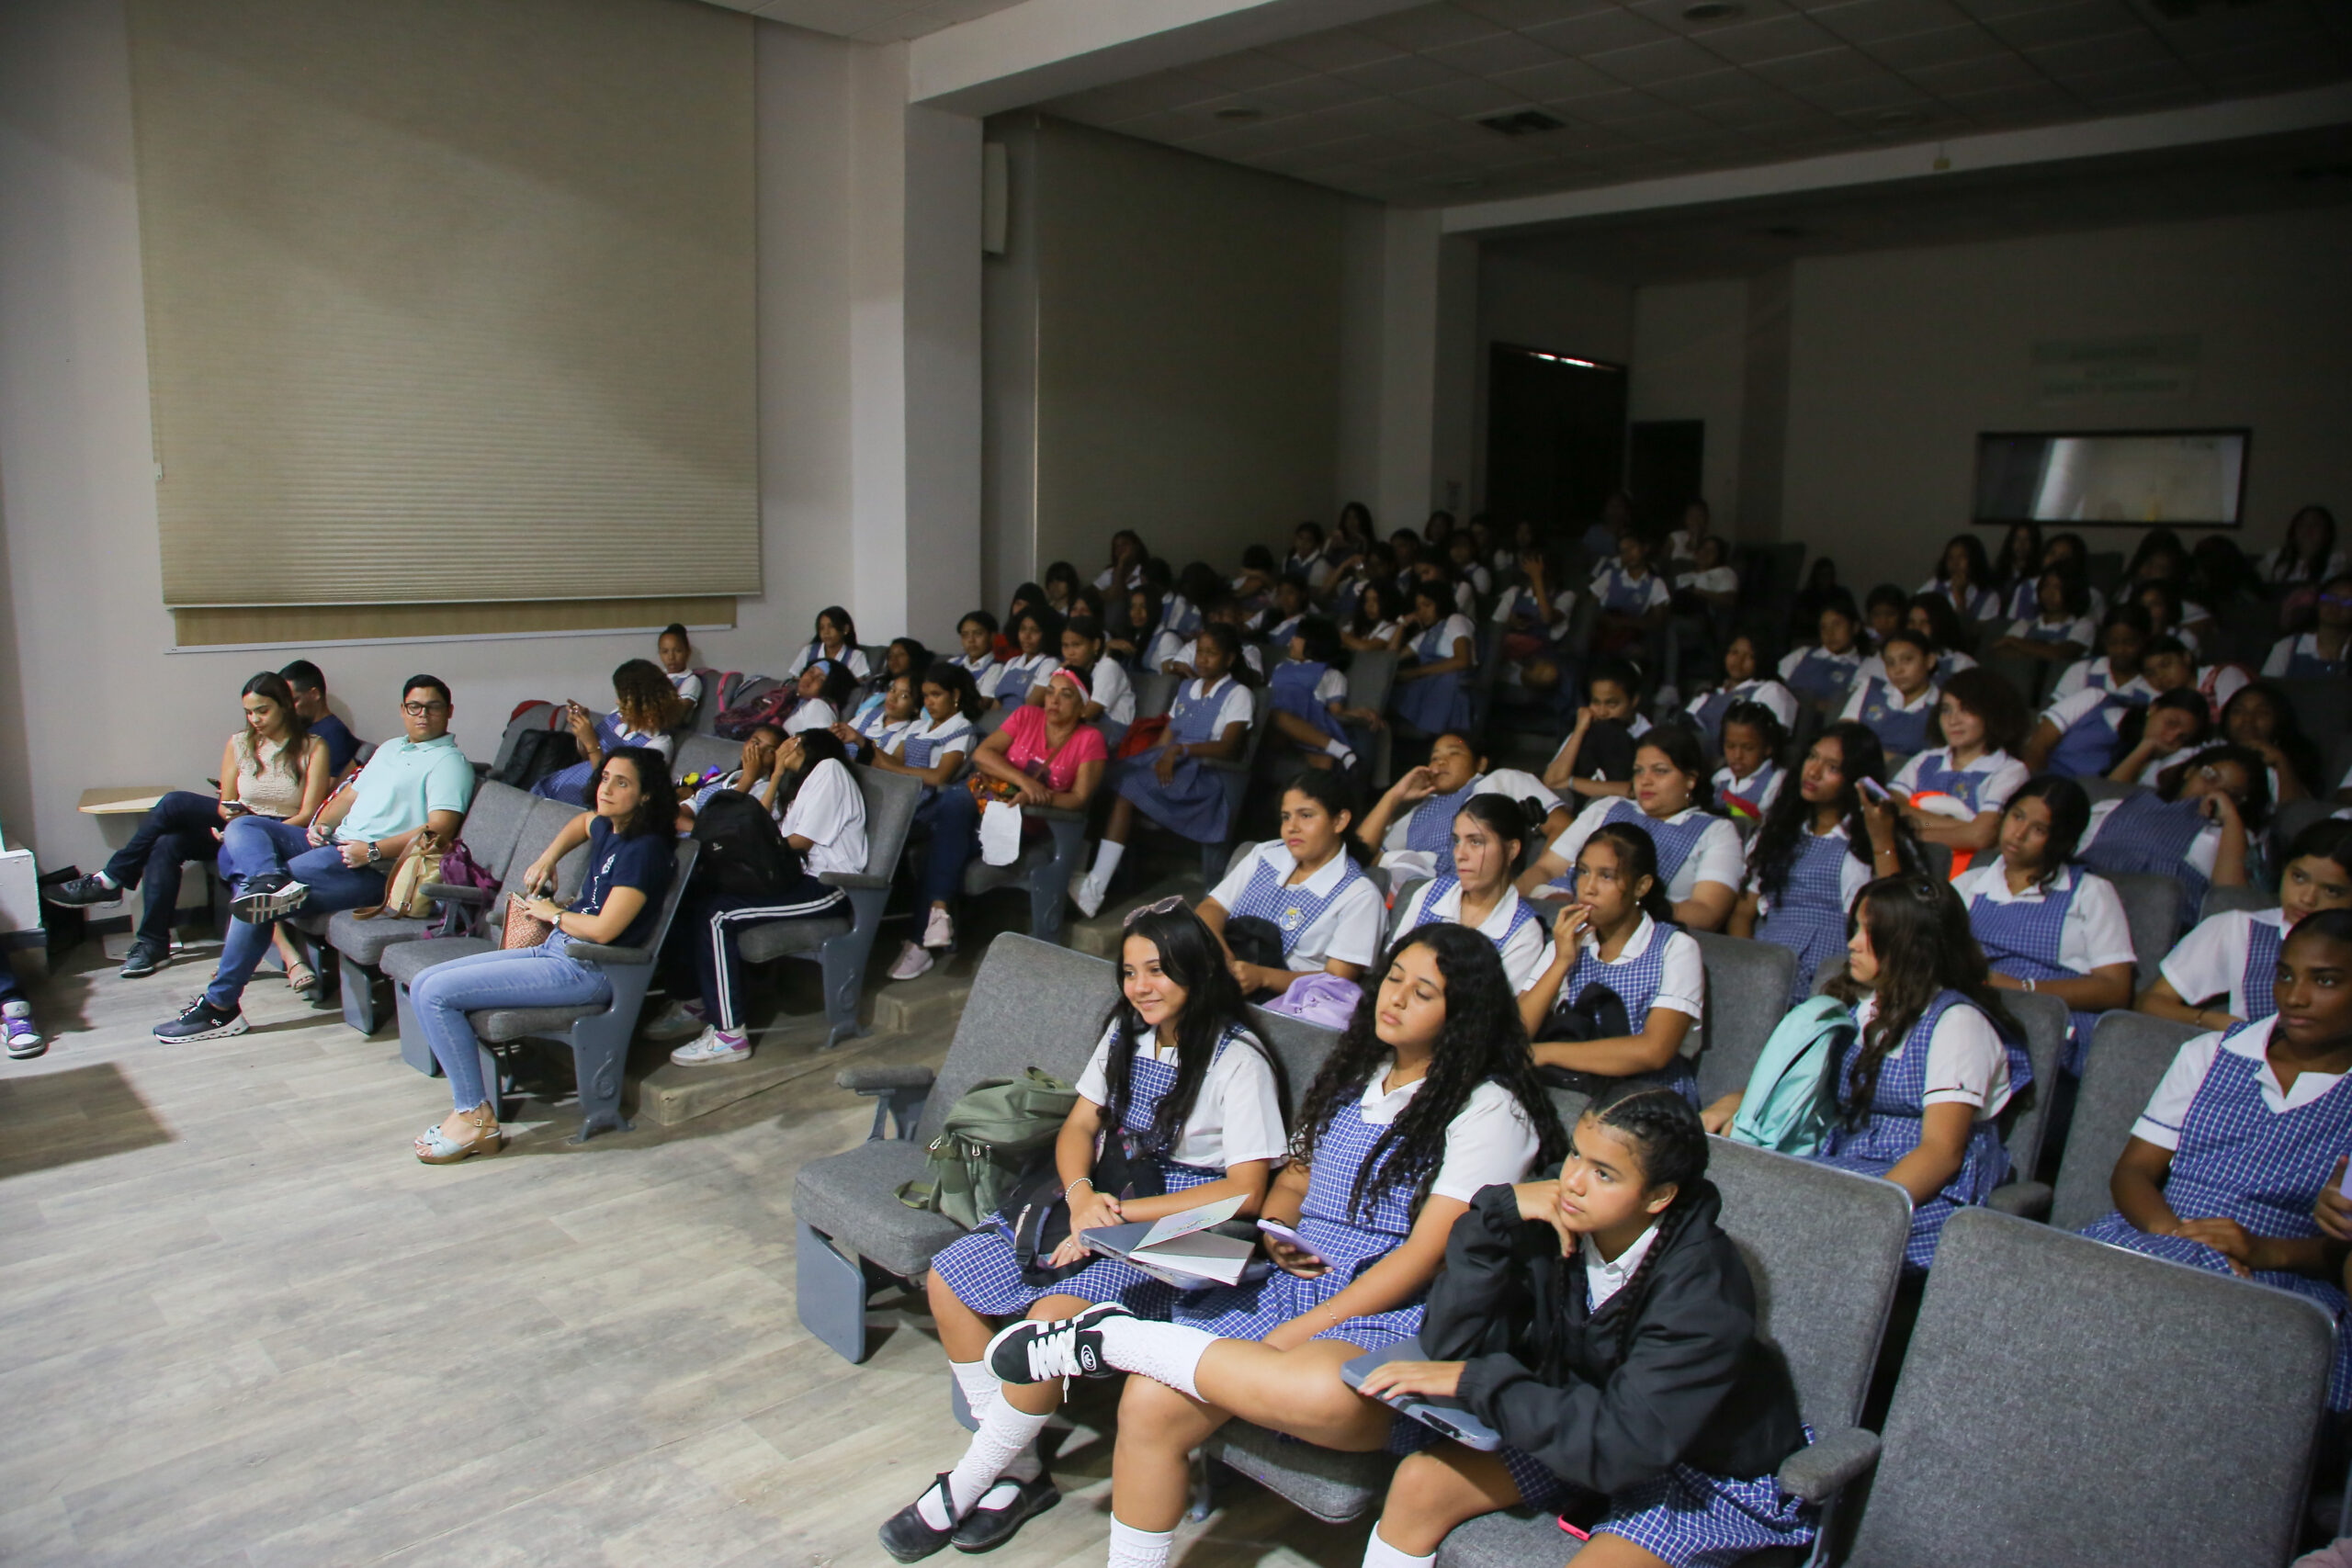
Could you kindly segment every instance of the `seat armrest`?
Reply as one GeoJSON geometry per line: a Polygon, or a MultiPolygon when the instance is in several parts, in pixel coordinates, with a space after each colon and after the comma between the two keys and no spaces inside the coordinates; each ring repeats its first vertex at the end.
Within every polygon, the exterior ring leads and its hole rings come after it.
{"type": "Polygon", "coordinates": [[[1879,1435],[1860,1427],[1834,1427],[1819,1435],[1815,1442],[1792,1454],[1779,1469],[1776,1480],[1782,1490],[1808,1503],[1820,1504],[1827,1501],[1874,1466],[1882,1450],[1879,1435]]]}
{"type": "Polygon", "coordinates": [[[428,882],[418,888],[422,896],[430,900],[476,908],[487,907],[496,897],[495,890],[466,886],[455,886],[428,882]]]}
{"type": "Polygon", "coordinates": [[[892,885],[890,878],[858,873],[830,872],[819,875],[817,880],[827,886],[848,890],[888,889],[892,885]]]}
{"type": "Polygon", "coordinates": [[[1986,1206],[1998,1212],[2033,1220],[2044,1220],[2050,1212],[2054,1190],[2048,1184],[2032,1180],[2020,1180],[1996,1189],[1986,1199],[1986,1206]]]}
{"type": "Polygon", "coordinates": [[[643,947],[624,947],[573,942],[567,944],[567,954],[575,961],[597,963],[610,966],[643,965],[651,962],[653,954],[643,947]]]}
{"type": "Polygon", "coordinates": [[[875,1117],[867,1141],[878,1141],[890,1132],[892,1122],[896,1122],[896,1137],[910,1141],[922,1118],[928,1095],[936,1078],[933,1068],[917,1065],[876,1065],[845,1067],[835,1076],[838,1087],[876,1099],[875,1117]]]}

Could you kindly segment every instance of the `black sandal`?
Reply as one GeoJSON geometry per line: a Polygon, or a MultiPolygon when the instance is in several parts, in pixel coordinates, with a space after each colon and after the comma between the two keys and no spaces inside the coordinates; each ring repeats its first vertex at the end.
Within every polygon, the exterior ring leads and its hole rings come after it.
{"type": "Polygon", "coordinates": [[[999,1481],[996,1485],[1013,1484],[1019,1492],[1013,1502],[1001,1509],[988,1509],[977,1504],[956,1528],[951,1538],[957,1551],[975,1553],[989,1551],[1009,1541],[1028,1519],[1056,1506],[1062,1497],[1051,1477],[1041,1472],[1036,1478],[1020,1482],[999,1481]]]}
{"type": "Polygon", "coordinates": [[[934,1529],[922,1517],[919,1506],[922,1498],[898,1511],[881,1527],[877,1536],[883,1548],[899,1562],[910,1563],[928,1557],[950,1543],[960,1522],[955,1512],[949,1472],[938,1472],[933,1488],[927,1488],[922,1496],[929,1496],[935,1488],[951,1522],[945,1529],[934,1529]]]}

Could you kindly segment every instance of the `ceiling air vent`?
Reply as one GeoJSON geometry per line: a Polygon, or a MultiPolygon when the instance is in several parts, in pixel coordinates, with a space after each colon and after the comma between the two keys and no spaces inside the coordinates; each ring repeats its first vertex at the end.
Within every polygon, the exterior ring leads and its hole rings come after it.
{"type": "Polygon", "coordinates": [[[1517,137],[1561,130],[1566,122],[1537,109],[1524,109],[1481,118],[1476,123],[1505,136],[1517,137]]]}

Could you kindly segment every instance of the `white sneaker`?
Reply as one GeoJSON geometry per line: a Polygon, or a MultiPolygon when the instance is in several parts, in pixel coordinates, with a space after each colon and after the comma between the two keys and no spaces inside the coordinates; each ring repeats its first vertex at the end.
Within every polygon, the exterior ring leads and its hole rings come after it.
{"type": "Polygon", "coordinates": [[[739,1043],[721,1040],[716,1026],[706,1027],[700,1037],[672,1051],[669,1060],[684,1067],[719,1065],[748,1060],[752,1053],[748,1038],[739,1043]]]}
{"type": "Polygon", "coordinates": [[[934,907],[931,911],[921,942],[924,949],[945,949],[953,946],[955,939],[953,919],[944,908],[934,907]]]}
{"type": "Polygon", "coordinates": [[[645,1038],[657,1042],[686,1041],[704,1032],[708,1021],[699,1012],[689,1009],[684,1002],[673,1001],[662,1014],[642,1028],[645,1038]]]}
{"type": "Polygon", "coordinates": [[[1091,919],[1098,914],[1107,896],[1107,888],[1089,876],[1073,885],[1070,890],[1072,901],[1085,918],[1091,919]]]}
{"type": "Polygon", "coordinates": [[[910,941],[903,943],[899,953],[887,971],[891,980],[911,979],[928,972],[934,966],[934,961],[930,952],[919,943],[910,941]]]}

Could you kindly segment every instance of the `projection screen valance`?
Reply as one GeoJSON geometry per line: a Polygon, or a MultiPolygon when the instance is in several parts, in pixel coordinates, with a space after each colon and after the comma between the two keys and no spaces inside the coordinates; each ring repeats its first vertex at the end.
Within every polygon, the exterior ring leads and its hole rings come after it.
{"type": "Polygon", "coordinates": [[[752,27],[750,17],[688,0],[130,0],[139,181],[164,600],[173,608],[468,603],[733,595],[758,592],[752,27]]]}

